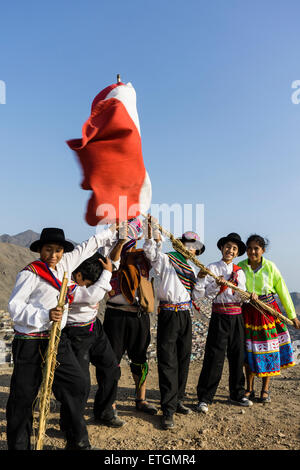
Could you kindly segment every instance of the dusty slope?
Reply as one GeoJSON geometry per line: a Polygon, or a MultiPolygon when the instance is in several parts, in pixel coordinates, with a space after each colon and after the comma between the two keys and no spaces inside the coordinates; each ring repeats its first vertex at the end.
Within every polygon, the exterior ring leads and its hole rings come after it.
{"type": "MultiPolygon", "coordinates": [[[[226,363],[222,380],[208,415],[194,413],[188,416],[176,415],[176,427],[170,431],[162,431],[159,425],[161,412],[156,416],[148,416],[134,409],[134,392],[128,364],[123,360],[118,400],[119,415],[127,422],[124,427],[117,430],[94,424],[92,414],[92,400],[96,387],[93,385],[86,413],[86,417],[91,443],[101,449],[114,450],[131,450],[135,449],[152,450],[294,450],[300,450],[299,427],[300,395],[300,365],[284,370],[281,376],[272,381],[272,403],[267,405],[255,403],[251,409],[243,409],[228,403],[228,369],[226,363]]],[[[52,413],[48,422],[48,437],[44,448],[50,450],[63,449],[64,441],[58,427],[58,404],[53,400],[52,413]]],[[[6,449],[5,423],[5,406],[8,395],[11,369],[6,369],[1,372],[0,403],[0,449],[6,449]]],[[[186,404],[191,407],[196,401],[195,389],[202,361],[192,361],[188,382],[186,404]]],[[[159,406],[159,396],[156,363],[151,360],[148,397],[149,401],[159,406]]],[[[93,367],[91,369],[93,384],[95,383],[93,367]]],[[[259,390],[260,383],[258,380],[255,387],[259,390]]]]}

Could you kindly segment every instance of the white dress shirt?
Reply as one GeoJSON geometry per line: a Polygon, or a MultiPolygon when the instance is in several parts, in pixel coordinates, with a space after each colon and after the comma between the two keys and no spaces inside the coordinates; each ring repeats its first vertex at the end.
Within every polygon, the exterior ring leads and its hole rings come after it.
{"type": "MultiPolygon", "coordinates": [[[[191,296],[180,280],[167,254],[161,252],[162,242],[157,242],[152,239],[146,239],[143,248],[147,257],[150,261],[155,273],[159,278],[159,285],[157,295],[159,300],[174,304],[191,301],[191,296]]],[[[195,299],[200,295],[192,290],[192,298],[195,299]]]]}
{"type": "Polygon", "coordinates": [[[67,325],[71,325],[78,322],[87,323],[92,320],[97,316],[99,302],[104,298],[105,294],[111,290],[111,286],[110,282],[112,274],[109,270],[103,270],[98,280],[92,285],[88,287],[84,286],[77,286],[74,293],[74,299],[69,309],[67,321],[67,325]]]}
{"type": "MultiPolygon", "coordinates": [[[[211,276],[208,275],[201,279],[197,278],[196,286],[194,287],[194,291],[197,292],[198,298],[202,298],[205,297],[209,299],[213,300],[214,303],[243,303],[242,299],[238,292],[230,288],[228,288],[220,294],[219,293],[221,286],[217,285],[215,279],[211,276]]],[[[214,263],[209,264],[207,267],[212,273],[219,277],[223,276],[226,281],[228,281],[232,273],[233,269],[233,263],[228,264],[221,260],[214,263]]],[[[242,290],[246,290],[246,279],[243,270],[239,270],[237,273],[237,279],[238,283],[237,287],[242,290]]]]}
{"type": "MultiPolygon", "coordinates": [[[[8,305],[8,310],[14,323],[14,329],[21,333],[27,334],[45,331],[50,329],[52,324],[49,318],[49,310],[56,307],[59,296],[59,291],[48,282],[30,271],[25,270],[18,273],[15,284],[8,305]]],[[[62,281],[65,271],[69,280],[68,285],[72,284],[72,273],[78,265],[91,256],[101,247],[110,246],[114,234],[109,228],[93,236],[88,240],[76,246],[72,252],[63,254],[62,258],[52,271],[56,278],[62,281]]],[[[68,304],[65,305],[61,324],[62,329],[65,325],[67,320],[68,308],[68,304]]]]}

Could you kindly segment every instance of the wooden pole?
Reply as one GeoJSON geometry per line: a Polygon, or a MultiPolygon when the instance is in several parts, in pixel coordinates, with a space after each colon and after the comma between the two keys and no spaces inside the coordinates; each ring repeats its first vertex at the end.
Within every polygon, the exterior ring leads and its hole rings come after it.
{"type": "MultiPolygon", "coordinates": [[[[46,425],[47,415],[49,411],[53,380],[56,364],[57,349],[60,337],[60,326],[61,322],[53,322],[50,335],[48,346],[46,353],[45,364],[43,370],[43,378],[40,390],[39,417],[39,425],[36,446],[36,450],[42,450],[44,438],[46,430],[46,425]]],[[[66,272],[65,271],[62,283],[57,307],[64,308],[68,281],[66,272]]]]}
{"type": "MultiPolygon", "coordinates": [[[[219,277],[217,276],[208,269],[199,261],[195,255],[192,255],[190,251],[186,249],[186,248],[181,241],[175,238],[173,234],[164,229],[161,225],[155,222],[160,231],[168,237],[171,241],[174,247],[178,251],[193,262],[196,266],[200,268],[202,272],[213,277],[216,281],[220,281],[219,277]]],[[[261,308],[270,313],[275,317],[278,318],[289,325],[294,326],[293,322],[285,316],[273,308],[269,305],[259,300],[254,301],[250,301],[256,306],[261,308]]],[[[244,291],[228,281],[222,280],[225,285],[230,288],[238,292],[243,297],[246,299],[251,299],[251,294],[246,291],[244,291]]],[[[142,214],[146,218],[151,220],[151,216],[142,214]]]]}

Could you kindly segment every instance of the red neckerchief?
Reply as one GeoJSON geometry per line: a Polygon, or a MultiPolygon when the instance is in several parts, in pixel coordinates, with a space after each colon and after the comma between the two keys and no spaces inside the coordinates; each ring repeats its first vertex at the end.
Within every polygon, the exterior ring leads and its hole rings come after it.
{"type": "MultiPolygon", "coordinates": [[[[38,260],[33,262],[26,266],[23,270],[28,270],[39,276],[48,282],[54,287],[60,290],[62,283],[57,279],[48,266],[47,263],[38,260]]],[[[75,283],[67,287],[66,302],[72,303],[74,299],[74,291],[77,286],[75,283]]]]}
{"type": "MultiPolygon", "coordinates": [[[[242,269],[242,268],[234,264],[233,265],[233,269],[230,277],[228,280],[228,282],[230,282],[236,286],[238,285],[238,271],[242,269]]],[[[219,295],[225,291],[228,287],[229,286],[223,285],[222,285],[218,294],[219,295]]],[[[234,295],[234,292],[233,293],[234,295]]]]}

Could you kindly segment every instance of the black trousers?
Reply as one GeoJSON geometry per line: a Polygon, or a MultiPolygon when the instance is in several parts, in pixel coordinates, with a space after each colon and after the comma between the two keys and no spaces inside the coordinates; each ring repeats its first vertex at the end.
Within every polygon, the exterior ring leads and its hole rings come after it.
{"type": "Polygon", "coordinates": [[[161,309],[158,315],[157,338],[157,355],[158,365],[159,385],[161,397],[161,408],[164,414],[173,414],[176,410],[178,403],[183,400],[188,376],[191,352],[192,344],[192,327],[190,314],[190,310],[180,311],[165,310],[161,309]]]}
{"type": "MultiPolygon", "coordinates": [[[[42,380],[42,358],[45,354],[48,343],[48,339],[20,339],[14,338],[12,348],[14,365],[6,411],[7,425],[7,441],[9,450],[30,450],[30,437],[32,433],[33,415],[33,408],[42,380]]],[[[72,436],[72,443],[89,444],[87,428],[83,417],[84,409],[84,399],[86,395],[87,385],[85,377],[79,364],[72,350],[70,343],[62,331],[58,348],[57,359],[59,364],[55,371],[53,385],[53,391],[57,400],[61,402],[67,411],[68,420],[67,424],[72,436]]]]}
{"type": "MultiPolygon", "coordinates": [[[[120,368],[114,352],[109,341],[107,336],[99,319],[97,318],[93,326],[76,327],[72,326],[65,327],[64,331],[70,341],[74,353],[82,369],[88,384],[85,400],[85,406],[88,399],[90,391],[90,363],[95,366],[98,386],[94,402],[94,415],[96,418],[107,417],[108,419],[113,416],[113,410],[112,405],[116,399],[118,383],[120,376],[120,368]]],[[[66,412],[65,407],[61,406],[61,424],[64,429],[65,414],[66,412]]]]}
{"type": "Polygon", "coordinates": [[[143,364],[147,361],[147,350],[150,343],[150,317],[146,312],[138,316],[136,312],[127,312],[120,310],[108,308],[106,310],[103,325],[105,331],[116,355],[118,363],[120,363],[123,355],[127,351],[128,356],[132,363],[143,364]]]}
{"type": "Polygon", "coordinates": [[[203,364],[197,387],[198,400],[211,404],[214,397],[221,378],[225,359],[226,351],[229,364],[229,382],[230,398],[234,400],[240,400],[244,395],[245,391],[244,387],[245,379],[243,372],[244,356],[244,326],[242,314],[234,315],[222,314],[213,312],[210,321],[205,349],[203,364]]]}

